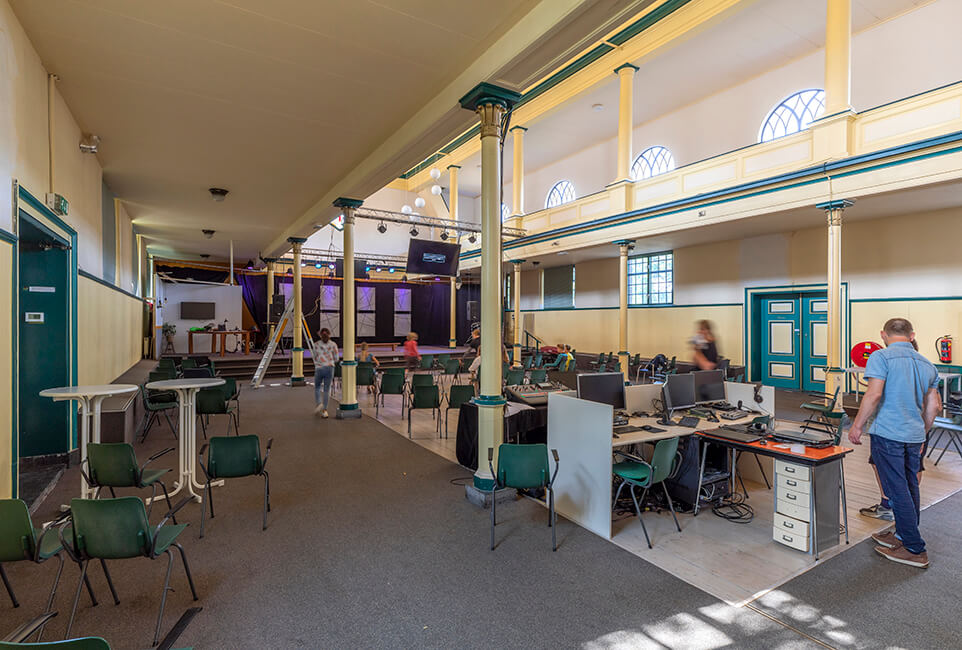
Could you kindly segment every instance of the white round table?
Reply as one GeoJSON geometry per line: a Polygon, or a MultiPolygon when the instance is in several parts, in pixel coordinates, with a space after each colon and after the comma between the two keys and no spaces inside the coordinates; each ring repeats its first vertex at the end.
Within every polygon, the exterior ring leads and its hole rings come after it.
{"type": "MultiPolygon", "coordinates": [[[[89,442],[99,443],[101,439],[101,409],[103,400],[111,396],[129,393],[138,390],[138,386],[130,384],[112,384],[104,385],[74,386],[51,388],[40,391],[40,396],[52,398],[55,402],[67,400],[77,401],[80,407],[80,428],[79,441],[81,462],[85,461],[87,457],[86,447],[89,442]],[[90,417],[93,421],[91,427],[90,417]]],[[[81,498],[91,498],[94,490],[88,486],[82,472],[81,477],[81,498]]]]}
{"type": "Polygon", "coordinates": [[[169,493],[171,497],[184,489],[199,503],[202,499],[195,490],[202,491],[205,487],[196,481],[195,475],[196,453],[196,394],[200,389],[216,387],[225,384],[224,379],[216,377],[209,378],[184,378],[151,382],[146,384],[146,389],[162,391],[174,391],[178,395],[179,409],[179,463],[178,480],[175,484],[175,489],[169,493]]]}

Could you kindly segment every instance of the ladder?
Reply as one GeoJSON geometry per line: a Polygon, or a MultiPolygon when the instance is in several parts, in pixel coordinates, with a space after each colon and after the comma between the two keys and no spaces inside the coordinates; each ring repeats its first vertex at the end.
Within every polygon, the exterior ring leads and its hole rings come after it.
{"type": "MultiPolygon", "coordinates": [[[[287,304],[271,339],[257,368],[251,381],[252,388],[259,388],[266,372],[272,360],[277,347],[287,326],[288,320],[292,319],[294,302],[292,298],[287,304]]],[[[306,336],[308,341],[312,340],[309,328],[306,319],[301,315],[304,336],[306,336]]]]}

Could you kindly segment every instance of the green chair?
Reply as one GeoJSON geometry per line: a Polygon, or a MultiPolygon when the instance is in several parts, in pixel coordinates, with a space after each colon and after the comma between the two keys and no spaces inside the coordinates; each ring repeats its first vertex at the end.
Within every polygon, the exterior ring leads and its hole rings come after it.
{"type": "Polygon", "coordinates": [[[524,376],[525,372],[523,368],[514,368],[508,370],[505,374],[505,384],[509,386],[513,386],[522,384],[524,380],[524,376]]]}
{"type": "Polygon", "coordinates": [[[430,386],[435,385],[435,380],[432,374],[417,373],[411,375],[411,388],[419,386],[430,386]]]}
{"type": "Polygon", "coordinates": [[[449,411],[453,409],[459,409],[464,404],[469,402],[474,398],[475,394],[474,386],[470,384],[459,385],[452,385],[449,390],[449,394],[446,402],[444,423],[445,429],[445,438],[448,438],[448,419],[449,411]]]}
{"type": "Polygon", "coordinates": [[[448,353],[444,353],[437,356],[437,363],[438,367],[443,368],[448,362],[451,358],[451,355],[448,353]]]}
{"type": "Polygon", "coordinates": [[[363,387],[367,387],[372,389],[375,385],[375,368],[373,364],[368,362],[360,362],[356,369],[356,385],[358,388],[363,387]]]}
{"type": "Polygon", "coordinates": [[[149,372],[148,377],[148,382],[169,380],[177,378],[177,371],[173,368],[164,367],[164,368],[159,367],[149,372]]]}
{"type": "Polygon", "coordinates": [[[411,429],[411,415],[413,410],[422,409],[431,409],[432,413],[432,419],[437,413],[437,432],[440,439],[440,395],[438,386],[433,384],[427,385],[412,385],[412,391],[411,400],[408,407],[408,429],[409,439],[412,438],[411,429]]]}
{"type": "Polygon", "coordinates": [[[525,370],[530,370],[534,361],[534,357],[529,355],[530,356],[524,357],[522,365],[525,370]]]}
{"type": "Polygon", "coordinates": [[[547,378],[547,369],[532,369],[529,374],[528,380],[530,384],[537,384],[546,382],[547,378]]]}
{"type": "Polygon", "coordinates": [[[140,390],[145,413],[141,429],[141,443],[145,440],[152,424],[159,414],[163,414],[171,430],[172,434],[176,440],[177,432],[168,412],[179,408],[176,396],[172,391],[153,391],[146,389],[145,385],[141,385],[140,390]]]}
{"type": "Polygon", "coordinates": [[[420,364],[419,369],[425,370],[429,370],[433,369],[434,363],[434,355],[426,354],[422,355],[420,364]]]}
{"type": "Polygon", "coordinates": [[[818,428],[819,424],[825,425],[829,423],[827,414],[834,412],[839,399],[841,387],[837,386],[833,394],[821,392],[808,392],[809,396],[816,399],[821,399],[822,403],[811,402],[801,403],[800,408],[809,412],[809,416],[802,425],[801,430],[803,431],[810,428],[818,428]]]}
{"type": "Polygon", "coordinates": [[[458,359],[450,359],[444,363],[442,372],[443,376],[450,377],[452,384],[459,382],[460,369],[461,365],[458,359]]]}
{"type": "Polygon", "coordinates": [[[401,397],[401,415],[403,419],[406,391],[406,386],[403,368],[401,374],[385,372],[382,376],[375,399],[376,417],[379,415],[379,407],[384,405],[384,400],[386,395],[396,395],[401,397]]]}
{"type": "Polygon", "coordinates": [[[334,368],[334,373],[332,377],[332,389],[340,389],[342,382],[343,376],[343,372],[342,365],[340,361],[336,361],[334,368]]]}
{"type": "Polygon", "coordinates": [[[613,502],[613,509],[625,484],[629,486],[636,513],[646,538],[649,548],[653,548],[642,517],[642,512],[634,491],[636,486],[643,489],[640,501],[643,504],[649,488],[660,483],[665,493],[677,530],[681,532],[671,498],[663,481],[670,475],[674,465],[678,444],[678,437],[658,441],[654,449],[651,461],[648,462],[641,458],[617,449],[613,452],[627,459],[613,465],[613,474],[621,480],[613,502]]]}
{"type": "Polygon", "coordinates": [[[542,367],[543,363],[543,355],[541,351],[539,351],[534,355],[534,359],[532,363],[532,367],[537,368],[542,367]]]}
{"type": "Polygon", "coordinates": [[[219,387],[221,389],[225,402],[234,402],[236,409],[238,420],[239,418],[239,400],[240,386],[237,382],[236,378],[232,377],[223,377],[225,383],[219,387]]]}
{"type": "MultiPolygon", "coordinates": [[[[19,499],[0,499],[0,577],[15,609],[20,606],[10,582],[1,563],[28,561],[39,565],[54,557],[60,561],[47,601],[45,611],[50,611],[62,572],[64,561],[62,554],[63,547],[56,531],[57,525],[67,516],[66,512],[59,520],[40,531],[34,528],[26,502],[19,499]]],[[[42,627],[38,630],[42,635],[42,627]]],[[[94,593],[90,591],[92,599],[94,593]]]]}
{"type": "MultiPolygon", "coordinates": [[[[33,634],[41,629],[53,618],[59,614],[55,611],[49,611],[44,614],[24,624],[8,635],[0,640],[0,650],[30,648],[53,650],[111,650],[109,643],[101,637],[84,637],[44,643],[28,643],[24,641],[33,634]]],[[[195,607],[187,610],[180,618],[157,646],[157,650],[170,650],[196,615],[203,608],[195,607]]],[[[185,648],[181,650],[193,650],[190,648],[185,648]]]]}
{"type": "Polygon", "coordinates": [[[210,367],[195,367],[193,368],[184,368],[182,374],[183,378],[210,378],[214,376],[210,367]]]}
{"type": "Polygon", "coordinates": [[[191,501],[191,497],[184,498],[153,530],[149,525],[144,504],[137,496],[101,500],[71,499],[72,539],[68,542],[65,538],[65,529],[61,527],[61,543],[81,565],[81,580],[78,584],[65,637],[69,637],[75,617],[81,589],[91,560],[100,559],[116,604],[120,601],[106,570],[105,560],[146,557],[152,560],[166,554],[169,559],[152,645],[158,643],[173,561],[172,547],[179,551],[194,601],[198,599],[184,549],[176,540],[188,524],[166,524],[174,513],[191,501]]]}
{"type": "Polygon", "coordinates": [[[208,444],[203,445],[199,453],[199,463],[206,476],[200,535],[203,539],[207,507],[209,503],[210,517],[214,519],[214,513],[211,489],[211,482],[222,479],[255,476],[264,477],[263,530],[267,529],[267,514],[270,510],[269,491],[269,476],[265,468],[268,460],[273,440],[269,439],[262,459],[260,449],[260,441],[257,435],[234,436],[220,436],[212,437],[208,444]],[[206,465],[203,458],[204,452],[209,448],[206,465]]]}
{"type": "Polygon", "coordinates": [[[171,368],[175,370],[181,363],[181,358],[177,357],[163,357],[158,360],[158,368],[171,368]]]}
{"type": "Polygon", "coordinates": [[[239,435],[236,408],[227,402],[220,386],[209,388],[202,388],[197,392],[195,406],[196,413],[201,422],[203,434],[207,437],[206,431],[207,427],[206,416],[223,414],[228,416],[228,424],[227,433],[230,434],[230,423],[234,424],[235,434],[239,435]]]}
{"type": "Polygon", "coordinates": [[[597,360],[590,362],[590,365],[594,366],[597,368],[604,367],[606,363],[606,356],[603,352],[599,354],[597,360]]]}
{"type": "MultiPolygon", "coordinates": [[[[147,513],[149,519],[156,496],[157,485],[161,486],[168,508],[172,509],[168,491],[162,478],[170,469],[146,470],[149,464],[168,453],[175,451],[173,447],[165,449],[149,457],[145,463],[139,466],[133,446],[126,443],[87,443],[87,458],[81,462],[81,469],[88,484],[96,489],[95,498],[99,498],[101,492],[104,487],[108,488],[112,497],[116,497],[115,488],[136,488],[140,489],[151,488],[152,494],[147,513]],[[86,471],[82,468],[86,464],[86,471]]],[[[172,521],[176,524],[176,518],[172,516],[172,521]]]]}
{"type": "Polygon", "coordinates": [[[496,490],[506,488],[531,490],[536,489],[545,489],[548,494],[549,515],[548,524],[552,529],[552,550],[557,551],[556,534],[556,516],[555,512],[553,486],[559,467],[559,457],[556,449],[551,450],[555,463],[554,474],[550,473],[547,445],[543,444],[512,444],[504,443],[499,445],[497,473],[493,467],[493,448],[488,448],[488,457],[489,467],[495,480],[491,492],[491,508],[490,547],[493,551],[495,547],[496,506],[496,490]]]}
{"type": "Polygon", "coordinates": [[[200,367],[195,357],[185,357],[182,362],[181,365],[182,370],[187,370],[185,369],[200,367]]]}

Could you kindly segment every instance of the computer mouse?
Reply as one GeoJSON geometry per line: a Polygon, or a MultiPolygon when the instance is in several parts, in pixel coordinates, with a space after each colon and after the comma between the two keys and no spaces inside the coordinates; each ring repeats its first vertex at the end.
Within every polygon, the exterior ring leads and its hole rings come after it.
{"type": "Polygon", "coordinates": [[[767,445],[767,441],[765,439],[761,439],[759,442],[760,445],[767,445]]]}

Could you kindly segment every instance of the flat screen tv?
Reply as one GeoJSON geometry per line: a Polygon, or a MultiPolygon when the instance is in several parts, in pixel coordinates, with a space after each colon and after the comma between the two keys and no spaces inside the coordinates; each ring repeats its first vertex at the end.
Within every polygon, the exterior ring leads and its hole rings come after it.
{"type": "Polygon", "coordinates": [[[181,309],[180,314],[180,320],[198,320],[211,321],[215,319],[215,302],[180,302],[181,309]]]}
{"type": "Polygon", "coordinates": [[[409,244],[406,270],[407,274],[419,274],[439,276],[453,276],[457,275],[460,250],[460,245],[456,244],[411,238],[409,244]]]}

